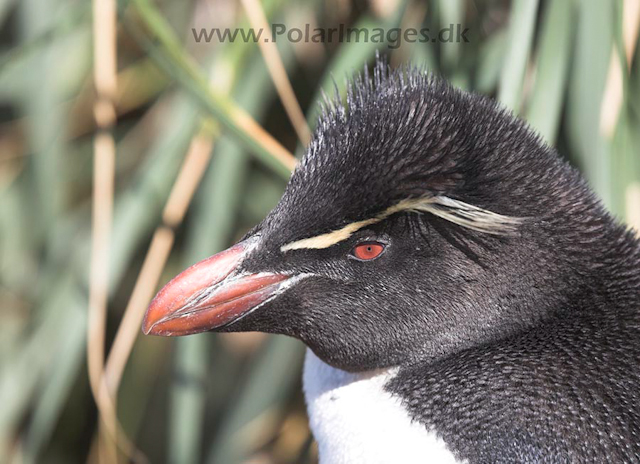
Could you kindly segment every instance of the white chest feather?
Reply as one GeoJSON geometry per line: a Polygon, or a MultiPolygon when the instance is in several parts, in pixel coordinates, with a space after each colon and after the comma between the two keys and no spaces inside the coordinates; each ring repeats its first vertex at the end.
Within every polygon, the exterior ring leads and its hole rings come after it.
{"type": "Polygon", "coordinates": [[[307,349],[303,379],[304,389],[311,429],[319,446],[320,464],[339,464],[362,463],[376,464],[397,463],[421,463],[445,464],[457,462],[442,440],[423,425],[412,421],[399,400],[383,389],[384,385],[396,374],[396,370],[354,374],[328,366],[307,349]]]}

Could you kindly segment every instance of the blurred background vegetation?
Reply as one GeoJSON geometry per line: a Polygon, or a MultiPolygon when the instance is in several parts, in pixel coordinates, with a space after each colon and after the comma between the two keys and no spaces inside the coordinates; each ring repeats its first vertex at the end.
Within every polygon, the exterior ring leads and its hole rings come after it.
{"type": "Polygon", "coordinates": [[[307,135],[305,119],[313,130],[320,91],[344,93],[346,76],[372,65],[377,49],[394,66],[407,62],[417,63],[462,88],[494,96],[531,123],[560,153],[581,170],[608,207],[621,219],[640,226],[640,80],[638,36],[640,0],[428,0],[263,0],[117,0],[117,28],[107,13],[82,0],[0,0],[0,462],[108,462],[129,460],[183,463],[315,463],[317,453],[308,430],[299,380],[304,347],[294,340],[257,334],[203,335],[174,339],[138,336],[141,315],[156,289],[185,267],[230,245],[276,205],[294,162],[289,153],[301,154],[307,135]],[[292,28],[352,26],[383,29],[428,27],[432,31],[458,24],[468,29],[468,43],[398,43],[391,34],[384,43],[295,43],[282,39],[262,49],[253,42],[196,42],[192,29],[256,26],[265,20],[292,28]],[[104,423],[101,427],[90,384],[103,400],[104,423]],[[113,449],[114,432],[118,435],[119,452],[113,449]],[[117,421],[107,413],[117,407],[117,421]]]}

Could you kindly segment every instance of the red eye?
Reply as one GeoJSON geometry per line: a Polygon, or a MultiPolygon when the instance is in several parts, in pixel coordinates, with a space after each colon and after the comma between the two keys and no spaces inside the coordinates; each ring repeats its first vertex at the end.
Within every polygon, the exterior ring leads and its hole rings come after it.
{"type": "Polygon", "coordinates": [[[366,242],[355,246],[352,252],[355,257],[361,260],[371,260],[376,258],[383,252],[385,247],[383,244],[376,242],[366,242]]]}

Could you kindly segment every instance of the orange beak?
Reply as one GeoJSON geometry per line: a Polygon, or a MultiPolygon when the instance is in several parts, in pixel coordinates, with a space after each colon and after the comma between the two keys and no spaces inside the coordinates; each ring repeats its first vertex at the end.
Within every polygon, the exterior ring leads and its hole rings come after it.
{"type": "Polygon", "coordinates": [[[154,298],[148,308],[144,318],[142,329],[145,334],[168,336],[187,335],[211,330],[228,324],[244,316],[278,293],[278,291],[290,277],[284,274],[266,273],[239,275],[235,272],[248,251],[248,241],[243,241],[226,250],[197,263],[184,271],[169,282],[154,298]]]}

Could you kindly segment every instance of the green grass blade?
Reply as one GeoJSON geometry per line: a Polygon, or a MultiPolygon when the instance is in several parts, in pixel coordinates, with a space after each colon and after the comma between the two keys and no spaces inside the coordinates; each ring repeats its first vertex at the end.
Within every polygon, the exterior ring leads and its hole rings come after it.
{"type": "Polygon", "coordinates": [[[614,6],[612,2],[594,2],[583,0],[579,4],[576,46],[570,78],[571,83],[568,90],[567,122],[568,126],[567,134],[575,162],[582,170],[587,179],[606,204],[611,207],[610,162],[609,146],[601,134],[600,123],[600,113],[610,60],[610,54],[613,46],[614,6]]]}
{"type": "Polygon", "coordinates": [[[62,316],[67,318],[64,327],[66,332],[59,345],[52,363],[48,367],[48,371],[45,375],[46,381],[42,392],[37,398],[32,418],[28,429],[24,446],[24,463],[39,463],[39,456],[44,445],[49,441],[58,418],[67,401],[68,397],[81,365],[85,358],[86,324],[86,313],[83,298],[78,294],[74,300],[74,304],[70,305],[62,316]]]}
{"type": "MultiPolygon", "coordinates": [[[[21,81],[25,82],[25,93],[23,97],[24,111],[27,116],[30,146],[29,150],[35,155],[30,158],[29,171],[33,177],[34,203],[31,209],[35,233],[45,235],[49,224],[53,224],[64,209],[66,186],[64,182],[63,157],[67,150],[65,141],[60,135],[67,131],[67,116],[61,108],[62,97],[54,85],[61,70],[58,65],[64,58],[65,48],[58,43],[50,43],[31,56],[28,63],[30,72],[22,74],[21,81]]],[[[21,5],[24,21],[24,30],[26,42],[38,37],[51,28],[57,8],[52,2],[41,2],[37,0],[24,0],[21,5]],[[37,12],[29,14],[29,10],[37,12]]]]}
{"type": "Polygon", "coordinates": [[[211,345],[209,341],[210,334],[206,333],[180,339],[175,341],[175,365],[176,379],[173,383],[171,394],[171,403],[170,408],[168,461],[177,464],[187,464],[200,462],[200,451],[202,444],[203,425],[206,401],[206,392],[203,387],[206,371],[209,366],[208,353],[211,345]]]}
{"type": "Polygon", "coordinates": [[[507,31],[501,30],[491,35],[480,47],[479,62],[476,78],[475,89],[480,92],[486,94],[492,94],[497,87],[503,65],[508,44],[506,40],[508,34],[507,31]]]}
{"type": "Polygon", "coordinates": [[[514,0],[510,17],[508,47],[500,78],[500,85],[498,99],[507,107],[519,113],[524,78],[533,38],[538,4],[538,0],[514,0]]]}
{"type": "MultiPolygon", "coordinates": [[[[440,28],[446,28],[453,27],[454,29],[463,23],[465,10],[465,0],[439,0],[437,6],[437,10],[439,14],[440,28]]],[[[450,42],[444,42],[440,44],[442,55],[442,65],[450,74],[457,66],[460,58],[461,44],[455,41],[450,42]]]]}
{"type": "Polygon", "coordinates": [[[69,313],[74,314],[77,308],[70,304],[74,290],[72,274],[65,274],[56,294],[51,296],[46,308],[42,308],[41,312],[43,317],[32,335],[24,342],[16,357],[0,373],[0,404],[4,404],[0,411],[0,461],[6,455],[16,429],[39,386],[44,379],[43,374],[53,361],[58,350],[67,336],[64,325],[69,313]]]}
{"type": "Polygon", "coordinates": [[[559,128],[560,119],[565,93],[574,35],[575,10],[573,1],[562,1],[547,4],[541,34],[540,45],[537,58],[537,67],[534,87],[530,100],[530,104],[526,114],[526,118],[550,144],[554,144],[559,128]]]}

